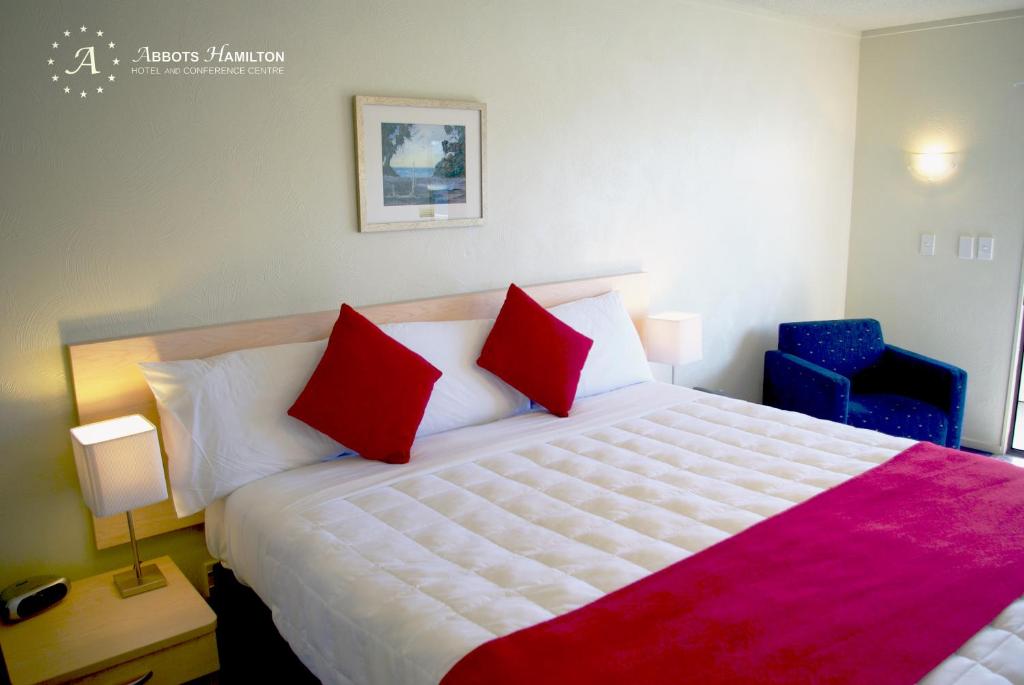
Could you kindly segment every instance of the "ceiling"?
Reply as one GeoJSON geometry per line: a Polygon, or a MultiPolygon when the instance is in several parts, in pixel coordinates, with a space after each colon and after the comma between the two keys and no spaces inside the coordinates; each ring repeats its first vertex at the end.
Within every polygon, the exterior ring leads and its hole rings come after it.
{"type": "Polygon", "coordinates": [[[764,10],[852,31],[861,31],[920,23],[1013,10],[1024,9],[1024,0],[728,0],[733,5],[764,10]]]}

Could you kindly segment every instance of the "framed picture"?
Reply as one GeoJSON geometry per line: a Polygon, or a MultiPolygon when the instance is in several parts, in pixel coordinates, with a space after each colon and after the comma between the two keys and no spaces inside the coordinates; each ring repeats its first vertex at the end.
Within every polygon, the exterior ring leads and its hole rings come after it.
{"type": "Polygon", "coordinates": [[[473,102],[364,96],[355,96],[355,122],[361,232],[481,225],[484,219],[486,104],[473,102]]]}

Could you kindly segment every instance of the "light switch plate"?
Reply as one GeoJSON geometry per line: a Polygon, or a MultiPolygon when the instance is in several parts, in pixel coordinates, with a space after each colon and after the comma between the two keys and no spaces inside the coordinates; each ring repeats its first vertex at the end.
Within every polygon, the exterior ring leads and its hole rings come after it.
{"type": "Polygon", "coordinates": [[[961,259],[975,259],[975,236],[962,236],[959,238],[958,253],[958,257],[961,259]]]}
{"type": "Polygon", "coordinates": [[[990,261],[994,259],[994,237],[983,236],[978,238],[977,251],[977,259],[981,260],[990,261]]]}
{"type": "Polygon", "coordinates": [[[919,253],[922,256],[934,256],[935,252],[935,248],[936,238],[935,234],[922,233],[920,236],[919,253]]]}

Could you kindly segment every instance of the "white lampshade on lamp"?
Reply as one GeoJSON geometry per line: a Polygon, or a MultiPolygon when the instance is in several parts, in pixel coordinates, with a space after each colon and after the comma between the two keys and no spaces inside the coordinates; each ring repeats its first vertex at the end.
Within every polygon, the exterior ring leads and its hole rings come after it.
{"type": "Polygon", "coordinates": [[[95,516],[103,517],[126,513],[133,557],[134,570],[114,575],[114,581],[123,598],[165,586],[167,581],[156,565],[141,566],[131,510],[165,500],[168,496],[157,432],[153,424],[140,415],[132,415],[71,428],[71,433],[76,467],[84,500],[95,516]]]}
{"type": "Polygon", "coordinates": [[[675,383],[675,367],[702,359],[702,321],[700,313],[674,312],[661,313],[647,317],[644,329],[648,359],[654,362],[672,365],[672,382],[675,383]]]}

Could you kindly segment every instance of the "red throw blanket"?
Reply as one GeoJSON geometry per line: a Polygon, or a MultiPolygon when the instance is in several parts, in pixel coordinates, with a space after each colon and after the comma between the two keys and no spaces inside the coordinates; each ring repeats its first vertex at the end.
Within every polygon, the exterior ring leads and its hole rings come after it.
{"type": "Polygon", "coordinates": [[[819,683],[908,684],[917,682],[1024,593],[1024,470],[1000,461],[921,443],[879,466],[716,545],[570,613],[481,645],[457,663],[442,681],[443,685],[497,685],[689,683],[819,683]]]}

